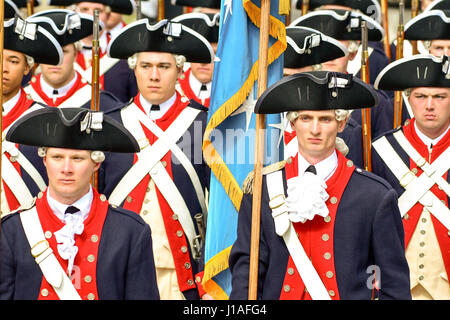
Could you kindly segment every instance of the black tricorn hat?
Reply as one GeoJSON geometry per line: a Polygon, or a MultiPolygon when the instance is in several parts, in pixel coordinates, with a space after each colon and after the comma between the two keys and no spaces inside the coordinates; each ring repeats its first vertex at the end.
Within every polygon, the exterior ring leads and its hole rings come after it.
{"type": "MultiPolygon", "coordinates": [[[[370,16],[378,21],[381,17],[381,8],[379,2],[376,0],[309,0],[309,4],[308,7],[310,11],[325,5],[336,5],[345,6],[353,9],[360,10],[364,14],[370,16]]],[[[296,5],[297,10],[302,8],[303,0],[297,0],[296,5]]]]}
{"type": "Polygon", "coordinates": [[[448,0],[434,0],[428,5],[424,11],[435,10],[450,10],[450,1],[448,0]]]}
{"type": "Polygon", "coordinates": [[[138,144],[134,137],[125,127],[115,120],[101,112],[96,112],[83,108],[64,108],[44,107],[26,114],[13,124],[6,135],[6,139],[12,142],[26,145],[48,147],[87,150],[95,150],[111,152],[133,153],[140,151],[138,144]]]}
{"type": "MultiPolygon", "coordinates": [[[[35,23],[50,32],[58,41],[61,45],[63,47],[68,44],[73,43],[93,34],[93,16],[64,9],[54,9],[52,10],[47,10],[39,12],[27,18],[27,21],[35,23]]],[[[102,28],[102,23],[100,23],[100,31],[102,28]]]]}
{"type": "Polygon", "coordinates": [[[170,20],[173,22],[178,22],[188,27],[197,32],[207,39],[210,43],[217,43],[219,36],[220,13],[213,14],[201,13],[194,12],[192,13],[185,13],[170,20]]]}
{"type": "Polygon", "coordinates": [[[204,7],[209,8],[220,9],[221,1],[222,0],[171,0],[171,4],[174,5],[186,6],[195,7],[204,7]]]}
{"type": "Polygon", "coordinates": [[[404,29],[404,33],[405,39],[412,40],[422,40],[445,39],[450,39],[450,11],[446,10],[432,10],[430,11],[426,11],[418,15],[405,24],[404,29]]]}
{"type": "Polygon", "coordinates": [[[188,62],[209,63],[213,62],[214,56],[214,51],[209,42],[205,38],[195,31],[177,22],[170,22],[166,18],[153,25],[150,24],[148,19],[141,19],[124,27],[111,41],[108,47],[108,55],[113,58],[126,59],[136,53],[153,51],[158,52],[166,52],[185,56],[188,62]]]}
{"type": "Polygon", "coordinates": [[[8,50],[16,51],[33,57],[36,63],[41,63],[55,65],[60,65],[63,61],[63,52],[61,46],[58,42],[48,31],[34,23],[30,23],[17,16],[15,18],[4,22],[4,48],[8,50]]]}
{"type": "Polygon", "coordinates": [[[450,87],[450,78],[449,57],[446,56],[438,57],[428,54],[422,54],[400,59],[386,66],[378,75],[373,86],[377,89],[386,90],[398,90],[398,91],[416,87],[450,87]]]}
{"type": "Polygon", "coordinates": [[[132,14],[135,8],[135,4],[133,0],[48,0],[48,5],[57,6],[67,6],[78,3],[83,2],[88,2],[104,4],[105,6],[109,6],[112,12],[121,13],[121,14],[130,15],[132,14]]]}
{"type": "Polygon", "coordinates": [[[378,97],[375,90],[369,85],[358,78],[348,74],[325,71],[312,71],[310,72],[303,72],[282,78],[266,90],[259,98],[255,106],[255,113],[264,114],[268,114],[302,110],[323,110],[346,109],[346,110],[375,107],[378,103],[378,97]]]}
{"type": "Polygon", "coordinates": [[[284,67],[289,68],[298,68],[312,65],[336,59],[348,55],[348,49],[338,41],[330,37],[326,36],[318,31],[307,27],[287,27],[286,32],[287,48],[284,54],[284,67]]]}
{"type": "Polygon", "coordinates": [[[6,0],[4,4],[5,4],[4,10],[4,16],[5,20],[8,20],[15,17],[15,15],[20,15],[20,13],[19,8],[15,2],[15,1],[10,0],[6,0]]]}
{"type": "Polygon", "coordinates": [[[310,12],[305,15],[301,16],[292,22],[289,26],[302,26],[312,28],[318,30],[326,35],[338,40],[361,40],[361,22],[366,20],[368,32],[368,41],[380,41],[384,36],[384,30],[378,22],[367,16],[360,13],[348,10],[320,10],[318,11],[310,12]]]}

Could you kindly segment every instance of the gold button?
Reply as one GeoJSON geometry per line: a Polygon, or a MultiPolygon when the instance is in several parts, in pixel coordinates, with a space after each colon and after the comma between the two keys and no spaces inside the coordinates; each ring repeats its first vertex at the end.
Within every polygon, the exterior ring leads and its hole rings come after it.
{"type": "Polygon", "coordinates": [[[450,231],[448,231],[448,236],[450,236],[450,231]]]}
{"type": "Polygon", "coordinates": [[[194,282],[192,279],[189,279],[187,282],[188,285],[191,286],[195,283],[194,282]]]}
{"type": "Polygon", "coordinates": [[[329,216],[324,217],[324,221],[328,223],[329,222],[331,221],[331,217],[328,215],[329,216]]]}
{"type": "Polygon", "coordinates": [[[289,164],[293,163],[292,162],[292,157],[290,157],[285,161],[289,164]]]}
{"type": "Polygon", "coordinates": [[[90,275],[86,275],[84,278],[84,280],[87,284],[88,283],[92,282],[92,277],[90,275]]]}
{"type": "Polygon", "coordinates": [[[94,234],[91,236],[91,241],[95,243],[95,241],[96,243],[99,239],[98,235],[94,234]]]}
{"type": "Polygon", "coordinates": [[[406,220],[410,219],[409,218],[409,215],[407,214],[406,214],[402,217],[406,220]]]}
{"type": "Polygon", "coordinates": [[[164,166],[162,167],[165,167],[167,166],[167,162],[163,160],[162,162],[161,160],[161,164],[164,166]]]}
{"type": "Polygon", "coordinates": [[[16,163],[16,157],[11,156],[10,158],[10,162],[14,163],[15,161],[16,163]]]}
{"type": "Polygon", "coordinates": [[[88,255],[87,260],[89,262],[94,262],[95,260],[95,256],[93,254],[89,254],[91,255],[88,255]]]}
{"type": "Polygon", "coordinates": [[[329,294],[332,298],[333,297],[335,296],[335,292],[333,290],[329,290],[329,294]]]}
{"type": "Polygon", "coordinates": [[[419,256],[421,258],[422,258],[426,255],[424,253],[420,253],[419,256]]]}
{"type": "Polygon", "coordinates": [[[417,168],[413,168],[411,171],[416,175],[418,173],[418,169],[417,168]]]}
{"type": "Polygon", "coordinates": [[[144,200],[145,205],[146,203],[147,205],[150,201],[150,199],[146,198],[144,200]]]}
{"type": "Polygon", "coordinates": [[[88,300],[94,300],[95,298],[95,294],[93,293],[89,293],[87,296],[88,300]]]}
{"type": "Polygon", "coordinates": [[[41,294],[42,296],[47,297],[49,295],[49,291],[46,289],[42,289],[41,294]]]}
{"type": "Polygon", "coordinates": [[[324,241],[328,241],[329,239],[329,235],[325,233],[325,234],[322,235],[322,240],[324,241]]]}
{"type": "Polygon", "coordinates": [[[423,269],[424,267],[423,263],[422,265],[421,263],[419,266],[419,269],[423,269]]]}
{"type": "Polygon", "coordinates": [[[43,193],[41,192],[39,192],[37,196],[40,200],[43,196],[43,193]]]}
{"type": "Polygon", "coordinates": [[[173,214],[172,217],[173,220],[178,220],[178,215],[177,214],[173,214]]]}
{"type": "Polygon", "coordinates": [[[331,254],[328,252],[327,251],[324,255],[324,257],[327,261],[328,260],[331,258],[331,254]]]}
{"type": "Polygon", "coordinates": [[[288,268],[287,272],[289,275],[293,275],[295,272],[293,268],[288,268]]]}
{"type": "Polygon", "coordinates": [[[27,100],[33,100],[32,96],[29,94],[26,95],[27,100]]]}
{"type": "Polygon", "coordinates": [[[187,253],[188,250],[186,246],[182,246],[181,248],[181,252],[183,253],[187,253]]]}
{"type": "Polygon", "coordinates": [[[290,289],[290,285],[285,285],[283,288],[284,291],[286,292],[290,292],[291,288],[290,289]]]}
{"type": "Polygon", "coordinates": [[[176,232],[177,237],[182,237],[183,233],[183,231],[179,230],[176,232]]]}
{"type": "Polygon", "coordinates": [[[199,276],[196,277],[196,282],[199,283],[201,282],[201,277],[199,276]]]}
{"type": "Polygon", "coordinates": [[[149,214],[148,213],[148,210],[143,210],[142,214],[145,215],[149,214]]]}
{"type": "Polygon", "coordinates": [[[46,231],[44,234],[46,239],[50,239],[52,236],[52,232],[50,231],[46,231]]]}
{"type": "Polygon", "coordinates": [[[128,196],[126,199],[127,202],[131,203],[133,199],[132,198],[131,196],[128,196]]]}
{"type": "Polygon", "coordinates": [[[425,242],[420,242],[419,246],[420,245],[422,247],[426,246],[425,245],[425,242]]]}
{"type": "Polygon", "coordinates": [[[420,232],[422,235],[426,234],[426,231],[425,230],[421,230],[420,232]]]}
{"type": "Polygon", "coordinates": [[[327,271],[326,274],[327,278],[332,278],[333,276],[333,272],[331,271],[327,271]]]}
{"type": "Polygon", "coordinates": [[[105,195],[103,194],[100,195],[100,200],[103,202],[105,202],[107,199],[105,195]]]}
{"type": "Polygon", "coordinates": [[[422,218],[421,220],[424,224],[425,222],[426,224],[427,220],[426,218],[422,218]]]}
{"type": "Polygon", "coordinates": [[[185,268],[186,269],[190,269],[191,266],[189,262],[187,262],[184,264],[185,268]]]}
{"type": "Polygon", "coordinates": [[[348,168],[349,167],[352,167],[353,165],[353,161],[352,160],[348,160],[346,164],[348,168]]]}
{"type": "Polygon", "coordinates": [[[421,281],[424,280],[424,276],[422,275],[420,276],[419,277],[420,282],[421,281]]]}
{"type": "Polygon", "coordinates": [[[35,83],[37,81],[36,77],[33,76],[31,79],[31,82],[35,83]]]}
{"type": "Polygon", "coordinates": [[[337,202],[337,198],[333,196],[334,197],[331,197],[330,201],[332,204],[336,204],[337,202]]]}

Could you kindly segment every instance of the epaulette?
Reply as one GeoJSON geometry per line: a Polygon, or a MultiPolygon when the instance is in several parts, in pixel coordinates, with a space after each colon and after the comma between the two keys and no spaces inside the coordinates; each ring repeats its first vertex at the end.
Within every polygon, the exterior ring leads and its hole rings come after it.
{"type": "Polygon", "coordinates": [[[189,102],[189,107],[191,107],[195,109],[198,109],[204,111],[208,111],[208,108],[198,102],[193,99],[190,99],[189,102]]]}
{"type": "MultiPolygon", "coordinates": [[[[246,194],[252,194],[253,192],[254,171],[253,169],[247,176],[244,181],[243,184],[243,193],[246,194]]],[[[286,163],[286,159],[282,161],[278,162],[267,166],[262,168],[262,175],[264,175],[283,169],[286,163]]]]}

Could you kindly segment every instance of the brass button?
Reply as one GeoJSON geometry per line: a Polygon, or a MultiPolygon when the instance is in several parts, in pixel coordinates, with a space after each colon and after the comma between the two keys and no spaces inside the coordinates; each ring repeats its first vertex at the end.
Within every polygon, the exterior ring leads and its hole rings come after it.
{"type": "Polygon", "coordinates": [[[424,253],[420,253],[419,256],[421,258],[422,258],[426,255],[424,253]]]}
{"type": "Polygon", "coordinates": [[[87,256],[87,261],[90,262],[94,262],[95,260],[95,256],[92,254],[91,254],[87,256]]]}
{"type": "Polygon", "coordinates": [[[16,157],[11,156],[10,158],[10,162],[14,163],[15,161],[16,163],[16,157]]]}
{"type": "Polygon", "coordinates": [[[283,288],[284,291],[286,292],[290,292],[291,288],[290,289],[290,285],[285,285],[283,288]]]}
{"type": "Polygon", "coordinates": [[[91,241],[95,243],[95,241],[96,243],[99,239],[98,235],[94,234],[91,236],[91,241]]]}
{"type": "Polygon", "coordinates": [[[95,298],[95,294],[93,293],[89,293],[87,296],[88,300],[94,300],[95,298]]]}
{"type": "Polygon", "coordinates": [[[337,202],[337,198],[333,196],[332,198],[331,196],[330,203],[332,204],[336,204],[337,202]]]}
{"type": "Polygon", "coordinates": [[[423,269],[424,267],[423,263],[422,265],[421,263],[419,266],[419,269],[423,269]]]}
{"type": "Polygon", "coordinates": [[[201,277],[199,276],[197,276],[196,279],[195,279],[197,283],[200,283],[201,281],[201,277]]]}
{"type": "Polygon", "coordinates": [[[145,215],[149,214],[148,213],[148,210],[143,210],[142,214],[145,215]]]}
{"type": "Polygon", "coordinates": [[[187,282],[188,285],[191,286],[195,283],[194,282],[192,279],[189,279],[187,282]]]}
{"type": "Polygon", "coordinates": [[[352,160],[348,160],[346,164],[347,164],[347,167],[352,167],[353,165],[353,161],[352,160]]]}
{"type": "Polygon", "coordinates": [[[331,221],[331,217],[329,215],[325,217],[324,216],[324,220],[327,224],[328,223],[331,221]]]}
{"type": "Polygon", "coordinates": [[[39,192],[37,196],[40,200],[43,196],[43,193],[41,192],[39,192]]]}
{"type": "Polygon", "coordinates": [[[420,282],[421,281],[424,280],[424,276],[422,275],[420,276],[419,277],[420,282]]]}
{"type": "Polygon", "coordinates": [[[50,231],[46,231],[44,234],[44,235],[46,239],[50,239],[52,236],[52,232],[50,231]]]}
{"type": "Polygon", "coordinates": [[[87,283],[91,283],[92,281],[92,277],[90,275],[86,275],[84,278],[84,281],[87,283]]]}
{"type": "Polygon", "coordinates": [[[164,166],[162,167],[165,167],[167,166],[167,162],[163,160],[162,162],[161,160],[161,164],[164,166]]]}
{"type": "Polygon", "coordinates": [[[191,266],[189,262],[187,262],[184,264],[185,268],[186,269],[190,269],[191,266]]]}
{"type": "Polygon", "coordinates": [[[335,292],[333,290],[329,290],[329,294],[332,298],[333,297],[335,296],[335,292]]]}
{"type": "Polygon", "coordinates": [[[416,175],[418,173],[418,169],[417,168],[413,168],[411,171],[416,175]]]}
{"type": "Polygon", "coordinates": [[[177,237],[182,237],[183,233],[183,231],[182,230],[178,230],[176,233],[177,237]]]}
{"type": "Polygon", "coordinates": [[[41,294],[42,296],[47,297],[49,295],[49,291],[46,289],[42,289],[41,294]]]}
{"type": "Polygon", "coordinates": [[[131,196],[128,196],[126,199],[127,202],[131,203],[133,199],[132,198],[131,196]]]}
{"type": "Polygon", "coordinates": [[[183,253],[187,253],[188,250],[186,246],[182,246],[181,248],[181,252],[183,253]]]}
{"type": "Polygon", "coordinates": [[[325,233],[325,234],[322,235],[322,240],[324,241],[328,241],[329,239],[329,235],[325,233]]]}
{"type": "Polygon", "coordinates": [[[288,268],[287,272],[289,275],[293,275],[295,272],[293,268],[288,268]]]}
{"type": "Polygon", "coordinates": [[[406,214],[402,217],[406,220],[410,219],[409,218],[409,215],[407,214],[406,214]]]}
{"type": "Polygon", "coordinates": [[[144,200],[145,205],[146,203],[147,205],[150,201],[150,199],[146,198],[144,200]]]}
{"type": "Polygon", "coordinates": [[[103,194],[100,195],[100,200],[103,202],[105,202],[107,199],[105,195],[103,194]]]}
{"type": "Polygon", "coordinates": [[[426,234],[426,231],[425,230],[421,230],[420,232],[422,235],[426,234]]]}
{"type": "Polygon", "coordinates": [[[334,275],[332,271],[327,271],[326,274],[327,278],[332,278],[333,276],[334,275]]]}
{"type": "Polygon", "coordinates": [[[289,164],[293,163],[292,162],[292,157],[290,157],[285,161],[289,164]]]}
{"type": "Polygon", "coordinates": [[[331,254],[328,252],[327,251],[324,255],[324,257],[327,261],[328,260],[331,258],[331,254]]]}
{"type": "Polygon", "coordinates": [[[173,220],[178,220],[178,215],[177,214],[173,214],[172,217],[173,220]]]}
{"type": "Polygon", "coordinates": [[[425,222],[426,224],[427,220],[426,218],[422,218],[421,220],[424,224],[425,222]]]}
{"type": "Polygon", "coordinates": [[[418,244],[422,247],[426,246],[425,245],[425,242],[421,242],[418,244]]]}

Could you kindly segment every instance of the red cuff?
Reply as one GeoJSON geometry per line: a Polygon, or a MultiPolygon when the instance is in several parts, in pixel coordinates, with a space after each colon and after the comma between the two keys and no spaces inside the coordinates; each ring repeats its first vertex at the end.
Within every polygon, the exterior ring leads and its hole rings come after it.
{"type": "Polygon", "coordinates": [[[200,298],[205,294],[207,293],[204,289],[202,285],[203,275],[204,275],[204,271],[201,271],[195,275],[195,283],[196,283],[200,298]]]}

